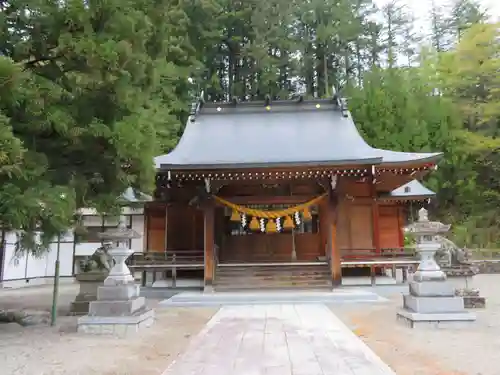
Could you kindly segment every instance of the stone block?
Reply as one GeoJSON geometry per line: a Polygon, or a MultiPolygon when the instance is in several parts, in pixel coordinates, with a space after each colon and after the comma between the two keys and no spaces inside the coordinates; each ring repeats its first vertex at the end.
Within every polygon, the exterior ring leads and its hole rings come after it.
{"type": "Polygon", "coordinates": [[[89,309],[89,302],[97,300],[97,294],[98,288],[103,282],[106,277],[107,273],[99,272],[88,272],[86,273],[79,274],[75,277],[79,284],[79,293],[71,304],[70,309],[70,313],[73,315],[84,315],[88,313],[89,309]]]}
{"type": "MultiPolygon", "coordinates": [[[[113,334],[117,336],[125,336],[129,333],[128,328],[129,327],[128,325],[124,324],[117,324],[113,325],[113,334]]],[[[129,326],[131,327],[137,327],[137,325],[132,325],[134,326],[129,326]]]]}
{"type": "Polygon", "coordinates": [[[135,313],[135,312],[144,308],[146,302],[144,297],[137,297],[127,301],[102,301],[100,300],[91,302],[89,309],[89,315],[92,316],[108,317],[109,316],[122,316],[131,315],[135,313]]]}
{"type": "Polygon", "coordinates": [[[463,298],[459,297],[419,297],[411,295],[404,295],[404,308],[408,309],[412,312],[424,313],[455,313],[464,311],[464,303],[463,298]]]}
{"type": "Polygon", "coordinates": [[[476,321],[476,315],[466,311],[455,313],[420,313],[403,310],[396,315],[398,320],[410,328],[428,328],[432,329],[439,328],[461,328],[470,327],[470,322],[476,321]]]}
{"type": "Polygon", "coordinates": [[[140,294],[140,286],[135,284],[124,284],[126,285],[110,286],[100,286],[97,290],[97,299],[101,301],[114,301],[127,300],[138,297],[140,294]]]}
{"type": "Polygon", "coordinates": [[[414,296],[429,297],[451,297],[455,295],[455,290],[454,286],[450,283],[441,281],[437,281],[417,282],[414,281],[409,283],[409,288],[410,294],[414,296]]]}
{"type": "Polygon", "coordinates": [[[137,332],[141,329],[149,327],[154,323],[154,310],[148,309],[131,316],[112,317],[84,316],[78,319],[78,332],[96,335],[110,335],[123,337],[137,332]]]}
{"type": "Polygon", "coordinates": [[[70,314],[78,316],[79,315],[84,315],[88,314],[89,310],[89,305],[90,301],[88,301],[82,300],[78,301],[74,300],[76,301],[71,302],[70,309],[70,314]]]}
{"type": "Polygon", "coordinates": [[[465,309],[466,308],[485,308],[486,302],[485,298],[484,297],[476,296],[465,296],[464,298],[463,296],[464,302],[465,309]]]}

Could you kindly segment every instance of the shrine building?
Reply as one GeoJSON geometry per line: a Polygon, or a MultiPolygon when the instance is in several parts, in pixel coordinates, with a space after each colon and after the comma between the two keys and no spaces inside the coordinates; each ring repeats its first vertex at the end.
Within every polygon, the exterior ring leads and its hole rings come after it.
{"type": "Polygon", "coordinates": [[[150,252],[172,254],[180,258],[184,255],[197,254],[201,260],[203,284],[208,289],[226,286],[259,288],[273,285],[279,287],[331,287],[341,284],[342,274],[348,271],[343,265],[355,260],[393,259],[404,253],[405,210],[410,200],[426,200],[435,194],[417,181],[434,168],[443,154],[401,152],[372,148],[360,135],[343,101],[337,97],[330,99],[306,99],[253,102],[207,103],[200,101],[194,105],[180,141],[172,152],[156,157],[157,177],[155,200],[145,206],[145,249],[150,252]]]}

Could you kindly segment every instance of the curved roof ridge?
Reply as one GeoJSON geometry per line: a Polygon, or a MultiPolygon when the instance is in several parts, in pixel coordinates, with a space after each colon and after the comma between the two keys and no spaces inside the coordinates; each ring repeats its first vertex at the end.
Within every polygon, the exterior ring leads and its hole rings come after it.
{"type": "Polygon", "coordinates": [[[189,118],[185,129],[177,145],[170,153],[156,157],[154,161],[157,169],[201,169],[266,167],[279,166],[359,165],[393,164],[417,162],[436,162],[442,153],[411,153],[383,150],[371,147],[362,137],[348,112],[342,113],[337,105],[329,99],[306,101],[289,101],[274,106],[272,101],[269,106],[228,104],[217,105],[213,103],[201,109],[197,115],[189,118]]]}

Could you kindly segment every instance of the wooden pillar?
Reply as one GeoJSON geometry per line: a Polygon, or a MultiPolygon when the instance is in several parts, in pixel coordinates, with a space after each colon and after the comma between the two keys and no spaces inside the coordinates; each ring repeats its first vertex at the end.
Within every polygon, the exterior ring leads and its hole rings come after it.
{"type": "Polygon", "coordinates": [[[166,254],[168,247],[168,210],[168,205],[166,205],[165,208],[165,218],[164,231],[165,229],[164,238],[164,251],[166,254]]]}
{"type": "Polygon", "coordinates": [[[144,253],[148,252],[149,248],[149,227],[150,223],[149,216],[149,211],[147,206],[145,206],[143,212],[144,221],[143,242],[143,251],[144,253]]]}
{"type": "Polygon", "coordinates": [[[329,252],[330,264],[330,269],[332,280],[332,285],[337,286],[341,285],[342,280],[341,269],[341,262],[340,251],[337,246],[336,234],[336,227],[337,215],[338,207],[335,200],[335,193],[330,189],[327,198],[326,196],[327,202],[326,206],[327,208],[327,251],[329,252]]]}
{"type": "Polygon", "coordinates": [[[380,236],[379,213],[379,208],[378,197],[376,187],[376,181],[374,173],[372,173],[371,189],[372,203],[372,242],[376,253],[381,253],[380,242],[380,236]]]}
{"type": "Polygon", "coordinates": [[[399,247],[403,248],[405,247],[404,238],[404,209],[403,207],[399,207],[397,208],[398,222],[398,231],[399,243],[399,247]]]}
{"type": "Polygon", "coordinates": [[[208,202],[204,209],[204,287],[206,291],[210,291],[213,289],[214,269],[214,249],[215,235],[214,231],[215,225],[214,226],[215,220],[215,208],[212,202],[208,202]]]}
{"type": "Polygon", "coordinates": [[[319,204],[319,235],[320,239],[319,244],[319,255],[329,258],[330,254],[327,252],[328,236],[328,199],[323,199],[319,204]]]}

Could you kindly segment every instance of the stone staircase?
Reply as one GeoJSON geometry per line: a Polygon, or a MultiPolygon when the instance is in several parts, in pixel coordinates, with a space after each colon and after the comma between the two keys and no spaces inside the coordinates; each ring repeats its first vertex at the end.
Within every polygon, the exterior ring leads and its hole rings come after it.
{"type": "Polygon", "coordinates": [[[298,264],[244,265],[218,265],[216,271],[214,285],[215,291],[254,290],[298,289],[324,290],[332,288],[331,284],[330,271],[328,265],[320,263],[316,264],[298,264]]]}

